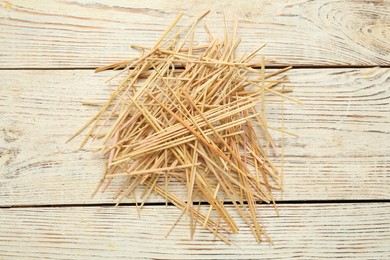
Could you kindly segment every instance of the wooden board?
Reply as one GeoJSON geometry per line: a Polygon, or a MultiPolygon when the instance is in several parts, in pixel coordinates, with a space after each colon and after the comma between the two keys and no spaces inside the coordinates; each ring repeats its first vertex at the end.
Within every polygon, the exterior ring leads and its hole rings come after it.
{"type": "Polygon", "coordinates": [[[273,247],[265,242],[259,244],[255,242],[248,228],[240,221],[241,229],[238,234],[231,236],[236,245],[227,245],[220,241],[213,241],[213,235],[199,228],[193,241],[190,239],[188,223],[184,220],[176,227],[168,238],[164,240],[164,235],[180,213],[175,207],[155,207],[149,206],[144,209],[140,219],[133,207],[90,207],[13,208],[0,210],[0,259],[108,259],[248,259],[384,259],[390,259],[390,205],[383,203],[372,203],[370,204],[320,204],[302,205],[296,204],[280,206],[281,216],[276,218],[272,206],[260,206],[259,210],[265,225],[274,242],[273,247]]]}
{"type": "MultiPolygon", "coordinates": [[[[390,1],[338,0],[312,1],[308,0],[188,1],[152,1],[99,0],[65,1],[3,0],[0,6],[0,259],[235,259],[390,259],[390,198],[388,190],[390,180],[390,1]],[[291,82],[284,85],[295,89],[291,95],[305,102],[304,107],[286,102],[285,127],[302,137],[286,136],[285,165],[285,190],[283,199],[276,193],[281,217],[276,217],[272,205],[259,205],[258,213],[275,245],[255,243],[248,227],[239,221],[240,233],[231,237],[235,244],[229,246],[220,241],[214,241],[210,233],[199,228],[194,240],[190,239],[188,223],[183,220],[166,240],[164,235],[180,213],[176,207],[163,205],[164,199],[152,194],[139,219],[134,206],[112,207],[114,191],[120,182],[115,182],[105,193],[89,198],[102,173],[104,158],[91,151],[91,146],[78,150],[81,137],[65,145],[65,140],[97,111],[97,107],[82,107],[81,101],[105,99],[111,88],[103,83],[113,72],[94,74],[91,69],[138,55],[128,44],[152,45],[180,11],[187,12],[179,26],[185,25],[206,10],[212,11],[205,20],[213,33],[222,37],[225,11],[229,24],[237,13],[240,23],[238,34],[243,40],[238,52],[247,53],[266,43],[262,52],[268,65],[278,66],[292,64],[296,68],[288,72],[291,82]]],[[[281,109],[279,105],[267,106],[270,126],[281,126],[281,109]]],[[[183,190],[177,182],[169,189],[185,199],[183,190]]],[[[275,144],[280,147],[280,133],[274,132],[275,144]]],[[[207,37],[198,30],[199,44],[207,37]]],[[[276,152],[272,154],[278,164],[276,152]]]]}
{"type": "Polygon", "coordinates": [[[262,53],[268,56],[267,63],[277,65],[283,64],[332,66],[337,65],[390,65],[390,1],[346,1],[342,0],[308,1],[297,0],[291,1],[283,0],[251,1],[165,1],[161,0],[129,1],[51,1],[47,3],[31,0],[10,0],[1,2],[0,9],[0,68],[91,68],[122,60],[136,53],[129,48],[130,43],[151,46],[180,11],[187,11],[187,16],[180,25],[185,24],[208,9],[212,11],[206,20],[211,30],[216,34],[221,33],[224,25],[223,14],[224,9],[228,18],[233,19],[236,12],[241,20],[239,32],[242,42],[241,52],[250,52],[262,44],[267,43],[262,53]]]}
{"type": "MultiPolygon", "coordinates": [[[[295,69],[288,73],[291,82],[284,85],[295,89],[291,96],[299,97],[306,104],[301,106],[286,102],[285,125],[287,129],[300,135],[298,138],[286,136],[285,167],[285,187],[284,200],[332,200],[389,199],[390,171],[390,145],[389,141],[390,105],[390,69],[380,68],[368,68],[364,69],[295,69]]],[[[104,85],[104,81],[113,73],[109,72],[96,74],[89,70],[9,70],[0,72],[0,206],[25,205],[79,204],[90,203],[112,203],[113,188],[91,200],[90,195],[98,181],[103,170],[103,158],[87,149],[78,150],[80,138],[66,145],[65,140],[97,111],[97,107],[86,107],[81,105],[81,101],[105,99],[110,88],[104,85]]],[[[276,107],[269,107],[271,125],[280,126],[280,109],[276,107]]],[[[173,186],[172,191],[185,195],[178,186],[173,186]]],[[[163,202],[160,197],[152,197],[150,201],[163,202]]],[[[280,133],[274,133],[277,144],[280,139],[280,133]]]]}

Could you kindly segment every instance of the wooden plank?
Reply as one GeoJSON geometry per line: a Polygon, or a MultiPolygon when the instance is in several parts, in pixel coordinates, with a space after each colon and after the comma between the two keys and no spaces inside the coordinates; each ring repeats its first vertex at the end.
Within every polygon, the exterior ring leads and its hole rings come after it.
{"type": "Polygon", "coordinates": [[[187,15],[181,24],[185,24],[206,10],[212,11],[206,20],[214,33],[221,33],[224,26],[223,9],[232,20],[235,13],[239,14],[241,23],[239,33],[243,40],[241,52],[250,52],[265,42],[267,46],[262,53],[268,56],[268,64],[321,65],[390,65],[390,36],[388,24],[390,24],[390,1],[359,1],[347,0],[303,1],[299,0],[235,1],[226,2],[222,1],[166,1],[160,0],[130,1],[62,1],[58,0],[47,3],[31,0],[8,0],[0,5],[0,68],[91,68],[122,60],[136,53],[129,48],[130,43],[151,46],[180,11],[186,11],[187,15]]]}
{"type": "Polygon", "coordinates": [[[289,259],[297,258],[308,259],[390,259],[390,205],[385,203],[374,203],[372,204],[345,204],[281,205],[281,217],[276,217],[271,206],[259,206],[263,221],[274,242],[273,247],[265,242],[259,244],[255,242],[250,231],[242,221],[238,222],[241,229],[238,234],[230,236],[237,245],[227,245],[220,241],[213,241],[213,235],[198,227],[194,240],[190,239],[188,223],[184,220],[176,227],[168,238],[164,240],[164,235],[181,212],[173,207],[145,207],[139,219],[135,209],[131,207],[100,207],[22,208],[0,209],[0,257],[7,259],[39,259],[43,258],[58,259],[201,259],[289,259]]]}
{"type": "MultiPolygon", "coordinates": [[[[390,199],[388,189],[390,182],[390,145],[389,141],[390,105],[390,69],[369,68],[365,69],[301,69],[291,70],[288,74],[291,82],[285,86],[295,89],[291,95],[305,102],[303,106],[286,103],[285,122],[286,129],[299,134],[299,138],[286,136],[285,167],[285,187],[284,200],[390,199]]],[[[95,74],[90,70],[8,70],[0,72],[0,173],[0,206],[17,205],[112,203],[115,184],[105,193],[91,199],[90,196],[103,171],[104,158],[92,152],[89,148],[78,150],[81,137],[65,145],[66,139],[94,114],[99,108],[82,106],[81,102],[87,100],[101,100],[107,97],[110,88],[103,83],[113,72],[95,74]]],[[[280,126],[280,107],[269,107],[270,123],[276,127],[280,126]]],[[[180,186],[173,186],[171,191],[182,196],[186,196],[180,186]]],[[[280,133],[274,133],[276,143],[280,144],[280,133]]],[[[150,201],[161,202],[161,198],[153,196],[150,201]]]]}

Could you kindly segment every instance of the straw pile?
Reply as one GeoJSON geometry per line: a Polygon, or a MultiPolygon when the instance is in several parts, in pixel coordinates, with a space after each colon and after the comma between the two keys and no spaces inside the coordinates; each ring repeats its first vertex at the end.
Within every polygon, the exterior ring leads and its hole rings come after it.
{"type": "Polygon", "coordinates": [[[281,173],[267,156],[268,148],[275,147],[268,129],[289,133],[282,128],[271,127],[267,123],[266,102],[282,102],[286,99],[300,102],[284,94],[290,90],[275,87],[282,82],[286,82],[286,77],[274,77],[291,67],[265,72],[264,59],[256,54],[263,46],[251,53],[237,58],[236,50],[241,40],[237,36],[237,18],[234,23],[233,33],[229,33],[226,25],[224,39],[216,39],[205,26],[209,42],[203,45],[195,44],[195,29],[205,13],[187,26],[177,29],[176,24],[184,14],[180,13],[153,47],[133,46],[142,52],[139,57],[96,69],[100,71],[110,69],[123,69],[116,75],[127,73],[97,114],[80,129],[71,139],[90,126],[82,145],[90,138],[102,140],[101,152],[108,158],[105,172],[95,192],[104,184],[103,191],[115,177],[124,182],[116,193],[117,203],[132,195],[139,210],[152,193],[160,194],[168,202],[180,208],[182,212],[172,227],[179,221],[183,214],[189,215],[191,222],[191,237],[195,233],[196,222],[227,243],[232,242],[228,234],[238,232],[239,227],[226,206],[226,200],[233,206],[252,232],[256,240],[269,239],[263,226],[259,223],[256,208],[258,202],[274,203],[273,190],[282,188],[281,173]],[[179,184],[187,190],[184,198],[170,192],[170,186],[179,184]]]}

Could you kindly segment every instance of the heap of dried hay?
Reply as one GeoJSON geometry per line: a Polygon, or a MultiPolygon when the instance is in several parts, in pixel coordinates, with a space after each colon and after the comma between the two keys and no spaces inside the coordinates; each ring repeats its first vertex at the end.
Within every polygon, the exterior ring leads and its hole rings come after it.
{"type": "Polygon", "coordinates": [[[224,201],[229,201],[250,228],[256,240],[261,242],[263,234],[269,240],[264,229],[257,219],[256,202],[274,202],[272,189],[282,189],[282,174],[266,155],[269,146],[274,146],[268,129],[289,133],[282,128],[273,128],[267,124],[266,102],[282,102],[286,99],[300,102],[284,94],[290,90],[275,87],[282,82],[286,82],[286,77],[273,78],[291,67],[265,72],[264,57],[258,57],[257,53],[262,47],[250,54],[237,57],[236,50],[241,40],[237,36],[237,18],[231,35],[226,28],[224,40],[216,39],[206,28],[210,43],[203,45],[194,45],[195,27],[206,13],[176,33],[172,30],[184,14],[180,13],[153,47],[132,46],[142,51],[139,57],[97,69],[97,71],[124,68],[119,74],[128,73],[97,114],[80,129],[71,139],[89,126],[91,126],[81,146],[90,138],[102,140],[101,152],[108,157],[106,170],[95,192],[105,183],[106,188],[114,177],[124,181],[116,194],[117,203],[127,196],[133,195],[138,209],[142,207],[152,192],[159,194],[182,211],[178,219],[185,213],[190,216],[192,237],[197,222],[224,241],[230,243],[227,233],[237,233],[239,227],[225,206],[224,201]],[[186,187],[187,197],[182,198],[170,192],[169,185],[179,183],[186,187]],[[135,193],[136,187],[143,187],[141,201],[137,203],[135,193]],[[193,204],[200,201],[208,202],[202,207],[193,204]]]}

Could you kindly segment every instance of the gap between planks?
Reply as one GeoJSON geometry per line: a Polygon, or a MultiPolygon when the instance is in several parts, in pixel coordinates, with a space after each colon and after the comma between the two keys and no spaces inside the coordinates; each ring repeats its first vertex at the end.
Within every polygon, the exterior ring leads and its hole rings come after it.
{"type": "MultiPolygon", "coordinates": [[[[291,65],[293,70],[294,69],[354,69],[375,68],[390,68],[390,65],[291,65]]],[[[73,70],[94,70],[98,67],[75,67],[69,68],[65,67],[61,68],[62,67],[56,68],[44,67],[38,68],[22,67],[20,68],[18,67],[0,68],[0,71],[15,70],[52,70],[57,71],[66,70],[64,71],[73,70]]],[[[286,67],[288,65],[277,66],[279,65],[273,65],[267,66],[266,64],[266,69],[282,69],[286,67]]],[[[260,67],[254,67],[253,68],[257,69],[260,67]]],[[[176,68],[180,69],[183,67],[178,67],[176,68]]]]}
{"type": "MultiPolygon", "coordinates": [[[[380,203],[390,203],[390,199],[363,199],[361,200],[358,199],[354,200],[292,200],[284,201],[276,200],[275,202],[279,205],[289,205],[298,204],[302,205],[306,204],[310,205],[311,204],[349,204],[380,203]]],[[[20,205],[4,206],[0,206],[1,209],[14,208],[54,208],[77,207],[106,207],[115,206],[115,203],[89,203],[87,204],[49,204],[27,205],[20,205]]],[[[174,205],[170,202],[166,204],[165,202],[145,202],[144,206],[172,206],[174,205]]],[[[129,207],[136,206],[136,203],[122,203],[117,207],[129,207]]],[[[273,204],[260,203],[256,203],[259,205],[268,205],[273,208],[273,204]]],[[[224,205],[233,205],[233,202],[224,202],[224,205]]],[[[201,205],[207,205],[210,203],[204,202],[200,202],[201,205]]],[[[196,200],[194,203],[199,204],[196,200]]]]}

